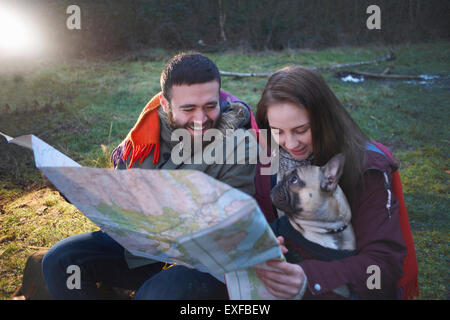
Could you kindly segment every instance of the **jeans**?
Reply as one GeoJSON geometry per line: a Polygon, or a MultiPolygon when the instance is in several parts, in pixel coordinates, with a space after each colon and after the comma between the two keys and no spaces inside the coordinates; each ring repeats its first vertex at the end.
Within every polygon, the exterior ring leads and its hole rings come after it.
{"type": "Polygon", "coordinates": [[[53,299],[103,299],[95,283],[100,282],[111,287],[117,287],[132,290],[136,290],[135,299],[157,300],[206,299],[228,299],[226,288],[224,284],[209,274],[205,273],[179,265],[174,266],[162,271],[163,263],[154,263],[136,268],[130,269],[124,257],[124,248],[105,233],[100,231],[68,237],[52,247],[43,258],[42,265],[44,278],[49,291],[53,299]],[[68,280],[74,273],[68,267],[72,265],[78,266],[80,271],[80,289],[67,285],[68,280]]]}

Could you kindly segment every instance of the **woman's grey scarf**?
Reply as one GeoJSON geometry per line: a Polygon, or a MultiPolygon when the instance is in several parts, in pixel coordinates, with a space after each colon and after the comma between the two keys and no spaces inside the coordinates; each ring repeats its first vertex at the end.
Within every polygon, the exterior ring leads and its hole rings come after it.
{"type": "Polygon", "coordinates": [[[294,159],[292,155],[288,152],[282,148],[280,146],[279,151],[279,167],[277,177],[277,182],[281,180],[285,175],[285,174],[289,172],[295,168],[301,166],[307,166],[312,164],[314,158],[312,152],[311,154],[307,159],[303,160],[298,160],[294,159]]]}

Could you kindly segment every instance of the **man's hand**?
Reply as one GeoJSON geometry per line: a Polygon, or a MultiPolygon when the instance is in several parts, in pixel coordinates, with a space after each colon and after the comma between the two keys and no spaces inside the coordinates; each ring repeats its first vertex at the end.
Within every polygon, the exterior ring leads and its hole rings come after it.
{"type": "MultiPolygon", "coordinates": [[[[305,289],[307,282],[306,276],[303,270],[299,265],[277,260],[269,260],[266,264],[276,270],[271,271],[258,268],[255,268],[257,275],[264,283],[267,290],[276,297],[287,299],[295,297],[301,291],[305,289]]],[[[284,255],[287,251],[286,247],[284,245],[284,237],[278,237],[277,239],[279,242],[284,255]]]]}

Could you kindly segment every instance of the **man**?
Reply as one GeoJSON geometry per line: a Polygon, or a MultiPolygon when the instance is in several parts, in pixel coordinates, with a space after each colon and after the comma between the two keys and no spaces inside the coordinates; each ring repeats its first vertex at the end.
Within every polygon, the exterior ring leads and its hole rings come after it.
{"type": "MultiPolygon", "coordinates": [[[[197,53],[175,55],[165,66],[161,75],[161,93],[154,96],[143,110],[137,122],[124,141],[112,153],[111,160],[116,169],[138,168],[147,169],[192,169],[201,171],[250,195],[255,195],[254,185],[255,165],[248,158],[251,143],[241,135],[234,139],[233,149],[226,148],[224,143],[227,129],[238,130],[256,128],[256,124],[248,106],[220,89],[221,81],[218,68],[211,60],[197,53]],[[213,128],[222,133],[213,143],[223,147],[223,160],[210,164],[198,160],[197,153],[202,151],[206,145],[200,137],[213,128]],[[200,139],[202,148],[186,148],[180,160],[175,159],[175,148],[180,146],[180,141],[172,141],[172,134],[177,129],[186,129],[192,141],[182,141],[182,145],[196,145],[200,139]],[[244,164],[231,163],[227,161],[240,146],[244,146],[245,154],[236,155],[244,158],[244,164]]],[[[95,283],[101,282],[110,286],[136,290],[135,299],[227,299],[226,286],[210,274],[176,265],[164,269],[164,264],[133,256],[106,234],[101,231],[69,237],[59,242],[45,255],[43,262],[43,271],[47,286],[54,299],[102,299],[95,283]],[[71,265],[79,266],[81,273],[81,288],[69,290],[66,284],[68,275],[65,270],[71,265]]]]}

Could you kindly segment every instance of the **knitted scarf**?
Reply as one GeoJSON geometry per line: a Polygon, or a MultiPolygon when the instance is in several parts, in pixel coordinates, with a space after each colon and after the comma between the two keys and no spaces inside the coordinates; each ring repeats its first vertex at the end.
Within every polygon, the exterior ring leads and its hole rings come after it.
{"type": "Polygon", "coordinates": [[[146,105],[140,115],[135,125],[129,133],[125,140],[122,158],[125,161],[131,154],[129,168],[131,168],[134,162],[140,159],[140,164],[149,155],[154,147],[153,160],[153,165],[159,161],[160,139],[160,123],[158,113],[158,108],[160,105],[160,97],[161,93],[157,93],[146,105]]]}
{"type": "Polygon", "coordinates": [[[279,167],[277,175],[278,181],[282,179],[285,175],[286,174],[295,168],[298,167],[311,165],[313,161],[314,157],[313,158],[313,153],[306,159],[302,160],[298,160],[294,158],[291,154],[282,148],[280,146],[279,151],[279,167]]]}

